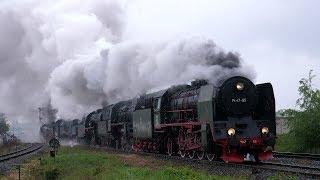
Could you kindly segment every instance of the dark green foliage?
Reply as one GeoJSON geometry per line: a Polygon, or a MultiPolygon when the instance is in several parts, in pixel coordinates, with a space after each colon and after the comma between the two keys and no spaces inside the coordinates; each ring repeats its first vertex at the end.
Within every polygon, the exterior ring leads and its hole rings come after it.
{"type": "Polygon", "coordinates": [[[51,168],[53,169],[49,169],[44,172],[44,175],[45,179],[49,180],[53,180],[58,179],[59,171],[57,168],[51,168]]]}
{"type": "Polygon", "coordinates": [[[7,123],[5,115],[2,113],[0,113],[0,135],[2,135],[6,134],[9,130],[9,124],[7,123]]]}
{"type": "Polygon", "coordinates": [[[296,142],[293,137],[289,134],[283,134],[279,135],[276,141],[275,150],[281,152],[296,152],[297,147],[296,142]]]}
{"type": "Polygon", "coordinates": [[[289,109],[282,111],[283,115],[288,117],[288,124],[290,131],[286,138],[290,139],[293,142],[288,142],[289,144],[293,144],[295,145],[292,151],[301,152],[311,152],[316,153],[320,149],[320,145],[319,141],[320,137],[320,93],[319,89],[315,89],[312,84],[312,80],[316,76],[312,74],[312,71],[310,71],[308,78],[304,78],[299,81],[300,86],[298,90],[301,97],[297,101],[297,105],[299,108],[299,110],[289,109]]]}

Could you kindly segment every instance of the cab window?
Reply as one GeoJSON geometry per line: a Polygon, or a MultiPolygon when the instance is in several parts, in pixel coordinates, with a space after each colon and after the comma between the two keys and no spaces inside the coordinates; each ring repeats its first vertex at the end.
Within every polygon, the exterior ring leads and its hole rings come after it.
{"type": "Polygon", "coordinates": [[[160,98],[156,98],[155,100],[154,98],[153,107],[155,109],[160,109],[160,105],[161,103],[160,98]]]}

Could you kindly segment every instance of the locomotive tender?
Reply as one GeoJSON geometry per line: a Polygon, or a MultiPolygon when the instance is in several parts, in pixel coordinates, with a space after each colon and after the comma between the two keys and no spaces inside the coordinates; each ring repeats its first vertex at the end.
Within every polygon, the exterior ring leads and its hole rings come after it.
{"type": "Polygon", "coordinates": [[[190,159],[196,157],[202,159],[205,157],[211,161],[214,159],[221,159],[227,162],[259,161],[271,159],[275,143],[276,128],[275,127],[275,102],[272,85],[268,83],[254,85],[249,79],[240,76],[236,76],[226,80],[218,88],[204,80],[197,80],[192,82],[191,85],[180,85],[171,87],[161,91],[145,95],[129,100],[106,106],[91,113],[83,120],[82,124],[78,121],[72,125],[82,129],[84,125],[85,132],[79,134],[78,139],[84,138],[86,142],[111,147],[137,151],[144,151],[158,153],[166,153],[169,155],[177,154],[183,157],[188,156],[190,159]]]}
{"type": "Polygon", "coordinates": [[[71,121],[67,121],[63,119],[60,119],[56,121],[56,122],[44,124],[40,127],[40,133],[42,136],[43,140],[48,141],[53,138],[54,138],[58,137],[59,139],[72,140],[76,140],[80,142],[84,141],[85,130],[84,121],[85,120],[81,121],[79,119],[75,119],[71,121]]]}

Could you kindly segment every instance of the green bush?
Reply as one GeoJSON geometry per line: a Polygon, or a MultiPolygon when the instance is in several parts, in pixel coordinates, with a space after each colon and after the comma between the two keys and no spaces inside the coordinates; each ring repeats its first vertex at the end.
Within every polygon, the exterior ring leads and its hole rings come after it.
{"type": "Polygon", "coordinates": [[[308,78],[304,78],[299,81],[300,85],[298,90],[299,90],[300,97],[297,101],[298,110],[293,109],[289,109],[282,111],[283,115],[288,117],[288,125],[290,130],[288,134],[283,137],[287,140],[291,140],[287,146],[290,146],[291,149],[293,148],[295,152],[308,152],[315,153],[319,151],[320,147],[319,139],[320,137],[320,90],[313,88],[312,81],[315,76],[316,75],[312,75],[312,71],[310,71],[308,78]],[[293,145],[296,147],[291,147],[293,145]]]}
{"type": "Polygon", "coordinates": [[[59,172],[58,168],[54,168],[56,167],[49,169],[45,170],[44,174],[44,178],[48,180],[54,180],[58,179],[59,173],[59,172]]]}

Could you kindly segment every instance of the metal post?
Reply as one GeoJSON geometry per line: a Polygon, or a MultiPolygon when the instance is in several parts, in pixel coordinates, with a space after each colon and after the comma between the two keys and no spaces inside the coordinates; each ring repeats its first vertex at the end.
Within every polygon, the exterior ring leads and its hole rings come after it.
{"type": "Polygon", "coordinates": [[[17,152],[17,138],[15,138],[15,149],[17,152]]]}
{"type": "Polygon", "coordinates": [[[19,163],[18,168],[19,180],[21,179],[21,170],[20,165],[19,163]]]}

